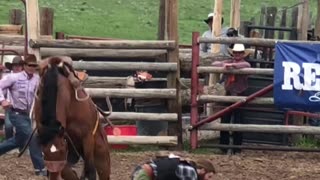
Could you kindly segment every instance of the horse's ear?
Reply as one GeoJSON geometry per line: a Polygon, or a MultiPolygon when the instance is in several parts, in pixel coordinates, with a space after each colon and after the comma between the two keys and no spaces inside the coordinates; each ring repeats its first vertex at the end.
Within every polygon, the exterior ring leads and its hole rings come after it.
{"type": "Polygon", "coordinates": [[[58,136],[62,137],[63,135],[64,137],[65,129],[65,128],[61,126],[60,126],[58,134],[58,136]]]}

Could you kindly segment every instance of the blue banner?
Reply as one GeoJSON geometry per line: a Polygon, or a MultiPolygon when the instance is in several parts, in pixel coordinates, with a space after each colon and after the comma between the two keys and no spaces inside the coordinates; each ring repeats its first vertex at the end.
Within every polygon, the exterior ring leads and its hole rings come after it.
{"type": "Polygon", "coordinates": [[[291,108],[297,110],[316,111],[320,111],[320,44],[291,43],[278,42],[276,45],[275,58],[274,87],[274,97],[275,105],[279,108],[291,108]]]}

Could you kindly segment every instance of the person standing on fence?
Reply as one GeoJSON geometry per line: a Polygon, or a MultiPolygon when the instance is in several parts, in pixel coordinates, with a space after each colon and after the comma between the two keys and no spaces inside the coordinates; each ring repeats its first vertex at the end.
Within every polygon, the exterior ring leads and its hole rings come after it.
{"type": "MultiPolygon", "coordinates": [[[[245,61],[245,57],[249,55],[249,52],[245,50],[244,44],[236,44],[233,46],[232,53],[233,59],[220,62],[214,62],[211,66],[222,67],[230,70],[235,69],[247,68],[251,67],[249,63],[245,61]]],[[[226,95],[235,96],[239,96],[243,95],[243,92],[248,88],[248,84],[247,75],[224,74],[223,77],[224,86],[226,91],[226,95]]],[[[221,123],[230,123],[232,122],[237,124],[241,124],[241,115],[238,110],[234,110],[234,112],[224,115],[221,120],[221,123]]],[[[229,145],[230,135],[228,131],[220,131],[220,144],[229,145]]],[[[242,145],[242,133],[238,132],[233,132],[232,135],[234,145],[242,145]]],[[[234,153],[240,152],[240,149],[234,149],[234,153]]],[[[227,149],[222,148],[222,150],[225,154],[227,151],[227,149]]]]}
{"type": "Polygon", "coordinates": [[[130,180],[155,180],[153,179],[162,180],[210,180],[214,179],[214,175],[216,172],[214,167],[211,161],[206,159],[202,159],[194,161],[188,159],[184,159],[180,157],[173,154],[165,156],[157,157],[135,168],[130,180]]]}
{"type": "MultiPolygon", "coordinates": [[[[32,132],[31,120],[29,117],[29,115],[39,81],[39,76],[35,73],[38,65],[36,59],[35,55],[28,55],[25,60],[24,71],[18,73],[8,74],[5,79],[0,80],[0,101],[3,108],[7,110],[10,109],[9,116],[10,120],[12,124],[15,128],[16,132],[14,136],[6,140],[0,144],[0,155],[2,155],[13,149],[18,148],[23,148],[26,144],[26,143],[32,132]],[[7,101],[4,96],[3,91],[5,91],[8,90],[11,96],[11,102],[7,101]]],[[[35,137],[33,137],[29,145],[29,149],[31,158],[35,171],[36,175],[46,176],[47,172],[45,168],[41,148],[37,142],[35,137]]]]}
{"type": "MultiPolygon", "coordinates": [[[[18,73],[22,71],[23,69],[23,61],[21,57],[20,56],[16,56],[12,59],[12,63],[8,62],[5,63],[5,67],[9,70],[10,70],[10,73],[18,73]]],[[[8,139],[12,137],[13,137],[14,133],[13,126],[10,120],[9,115],[10,109],[6,109],[8,110],[5,110],[5,138],[8,139]]],[[[12,102],[10,93],[9,91],[5,91],[6,95],[5,95],[8,102],[12,102]]]]}
{"type": "MultiPolygon", "coordinates": [[[[209,28],[210,29],[203,33],[202,37],[208,38],[212,38],[212,25],[213,21],[214,13],[209,13],[207,19],[204,20],[204,21],[208,26],[209,28]]],[[[200,47],[201,52],[207,53],[211,52],[211,44],[209,43],[202,43],[201,42],[200,47]]],[[[221,47],[220,54],[223,55],[227,56],[229,55],[227,50],[228,46],[229,45],[222,44],[221,47]]],[[[222,30],[220,37],[227,37],[227,30],[229,29],[228,27],[224,27],[222,30]]],[[[223,26],[224,20],[222,16],[222,21],[221,23],[223,26]]]]}

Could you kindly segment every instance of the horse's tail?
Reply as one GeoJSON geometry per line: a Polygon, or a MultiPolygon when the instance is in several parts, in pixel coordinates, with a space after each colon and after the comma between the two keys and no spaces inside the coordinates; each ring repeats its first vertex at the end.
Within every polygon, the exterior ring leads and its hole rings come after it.
{"type": "Polygon", "coordinates": [[[43,87],[41,99],[41,107],[42,105],[41,112],[41,124],[42,129],[39,133],[39,138],[40,144],[45,144],[49,142],[60,132],[61,128],[61,123],[57,120],[56,111],[57,98],[58,90],[58,69],[57,64],[53,63],[51,64],[50,64],[48,69],[46,73],[43,78],[43,87]]]}

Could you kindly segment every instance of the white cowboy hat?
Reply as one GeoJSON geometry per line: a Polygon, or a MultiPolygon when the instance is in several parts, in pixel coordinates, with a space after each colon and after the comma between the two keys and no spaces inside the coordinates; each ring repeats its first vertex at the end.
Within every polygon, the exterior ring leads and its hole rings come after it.
{"type": "MultiPolygon", "coordinates": [[[[213,20],[213,18],[215,15],[215,13],[209,13],[206,20],[205,18],[204,21],[204,22],[208,24],[209,24],[209,22],[213,20]]],[[[224,20],[222,16],[222,24],[224,20]]]]}
{"type": "Polygon", "coordinates": [[[248,49],[245,49],[245,48],[244,44],[234,44],[233,49],[229,48],[228,47],[228,51],[233,57],[233,53],[236,52],[244,52],[244,57],[246,57],[251,54],[252,54],[252,51],[248,49]]]}

